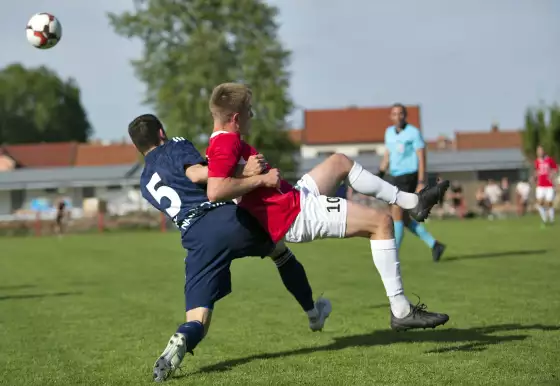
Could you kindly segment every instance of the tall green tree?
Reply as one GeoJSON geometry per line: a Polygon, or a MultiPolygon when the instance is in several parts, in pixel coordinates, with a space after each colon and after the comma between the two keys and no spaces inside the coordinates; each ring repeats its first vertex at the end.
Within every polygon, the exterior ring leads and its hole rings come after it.
{"type": "Polygon", "coordinates": [[[549,108],[550,115],[549,120],[549,136],[548,140],[549,144],[549,154],[554,157],[557,162],[560,162],[560,106],[557,104],[555,104],[549,108]]]}
{"type": "Polygon", "coordinates": [[[251,86],[254,96],[253,106],[255,114],[249,141],[262,152],[272,164],[281,168],[285,172],[293,171],[295,167],[293,156],[296,147],[289,140],[285,131],[285,119],[292,109],[292,102],[288,94],[289,80],[288,64],[290,54],[278,40],[277,9],[260,0],[135,0],[133,11],[120,14],[109,14],[110,22],[119,35],[140,40],[144,46],[142,57],[132,62],[137,75],[147,86],[146,104],[152,106],[165,123],[169,134],[189,138],[200,150],[205,147],[213,124],[207,103],[212,89],[221,82],[234,81],[243,82],[251,86]]]}
{"type": "Polygon", "coordinates": [[[73,79],[63,80],[58,77],[56,73],[44,67],[28,69],[19,64],[11,64],[0,71],[0,143],[9,144],[45,142],[72,141],[85,142],[93,132],[80,99],[80,91],[73,79]]]}
{"type": "Polygon", "coordinates": [[[535,159],[535,150],[538,145],[542,145],[547,153],[556,159],[560,159],[560,107],[556,104],[549,106],[542,105],[538,107],[527,109],[525,117],[525,127],[523,133],[523,146],[525,154],[531,159],[535,159]]]}

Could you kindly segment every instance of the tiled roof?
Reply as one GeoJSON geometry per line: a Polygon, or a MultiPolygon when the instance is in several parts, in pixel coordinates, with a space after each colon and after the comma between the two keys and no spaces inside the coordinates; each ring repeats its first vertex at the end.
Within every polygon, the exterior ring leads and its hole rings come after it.
{"type": "Polygon", "coordinates": [[[10,156],[17,162],[18,166],[29,168],[60,167],[65,167],[73,165],[76,157],[77,143],[73,142],[63,142],[61,143],[47,143],[29,144],[7,145],[2,146],[10,156]]]}
{"type": "Polygon", "coordinates": [[[77,153],[75,162],[75,166],[94,166],[117,165],[123,165],[132,164],[140,160],[139,154],[133,144],[112,144],[108,145],[86,144],[78,144],[77,153]]]}
{"type": "Polygon", "coordinates": [[[520,149],[522,146],[522,136],[521,131],[508,130],[502,131],[503,130],[492,129],[494,130],[482,132],[455,132],[455,143],[457,151],[458,150],[489,149],[498,149],[515,148],[520,149]]]}
{"type": "Polygon", "coordinates": [[[434,140],[427,140],[425,141],[426,145],[426,148],[431,151],[456,150],[455,149],[455,143],[450,139],[445,136],[440,136],[434,140]]]}
{"type": "MultiPolygon", "coordinates": [[[[302,141],[304,144],[311,145],[342,143],[368,143],[383,142],[386,128],[392,124],[389,118],[391,107],[379,107],[375,108],[355,108],[324,110],[306,110],[304,114],[304,129],[302,141]]],[[[419,106],[407,106],[408,114],[408,121],[420,129],[420,110],[419,106]]]]}

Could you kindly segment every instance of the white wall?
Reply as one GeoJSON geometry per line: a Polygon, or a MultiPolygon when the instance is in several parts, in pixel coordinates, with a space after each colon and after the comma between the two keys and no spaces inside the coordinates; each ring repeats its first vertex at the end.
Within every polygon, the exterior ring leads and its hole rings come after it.
{"type": "Polygon", "coordinates": [[[10,191],[0,191],[0,215],[4,215],[11,214],[11,195],[10,191]]]}
{"type": "Polygon", "coordinates": [[[385,150],[383,143],[363,143],[361,144],[343,144],[321,145],[301,145],[301,154],[302,158],[315,158],[324,152],[341,153],[351,157],[355,157],[360,155],[360,151],[374,151],[381,156],[385,150]]]}

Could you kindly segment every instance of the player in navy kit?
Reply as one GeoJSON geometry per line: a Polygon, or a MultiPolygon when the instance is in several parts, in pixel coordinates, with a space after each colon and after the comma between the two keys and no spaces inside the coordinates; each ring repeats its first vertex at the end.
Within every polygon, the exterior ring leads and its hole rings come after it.
{"type": "MultiPolygon", "coordinates": [[[[180,230],[183,247],[189,252],[185,262],[185,283],[186,323],[180,325],[164,351],[155,363],[153,376],[156,381],[166,381],[178,367],[187,352],[191,353],[208,331],[214,303],[231,292],[230,263],[235,259],[247,256],[271,256],[277,265],[282,281],[308,315],[310,328],[314,331],[321,330],[331,310],[330,301],[321,297],[314,304],[312,293],[303,267],[288,248],[282,242],[275,246],[269,236],[251,215],[232,201],[210,203],[206,193],[207,170],[204,159],[191,143],[183,138],[168,140],[160,121],[154,115],[141,115],[131,122],[128,129],[132,141],[145,158],[145,164],[140,183],[142,195],[156,208],[171,218],[180,230]]],[[[257,167],[247,175],[248,163],[239,175],[251,176],[262,184],[275,184],[270,175],[260,173],[263,168],[257,167]]]]}

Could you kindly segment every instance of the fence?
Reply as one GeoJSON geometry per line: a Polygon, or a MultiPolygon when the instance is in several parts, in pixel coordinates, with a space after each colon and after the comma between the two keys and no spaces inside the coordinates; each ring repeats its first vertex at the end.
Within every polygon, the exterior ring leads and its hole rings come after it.
{"type": "MultiPolygon", "coordinates": [[[[100,213],[94,216],[72,218],[72,216],[68,216],[62,221],[64,233],[86,233],[97,232],[101,233],[122,230],[157,230],[164,232],[175,228],[172,222],[167,219],[163,214],[152,211],[142,211],[138,212],[129,212],[125,215],[112,215],[100,213]]],[[[9,221],[0,221],[0,236],[45,236],[52,235],[57,233],[56,220],[53,216],[44,214],[37,212],[34,217],[28,216],[12,219],[9,221]]]]}

